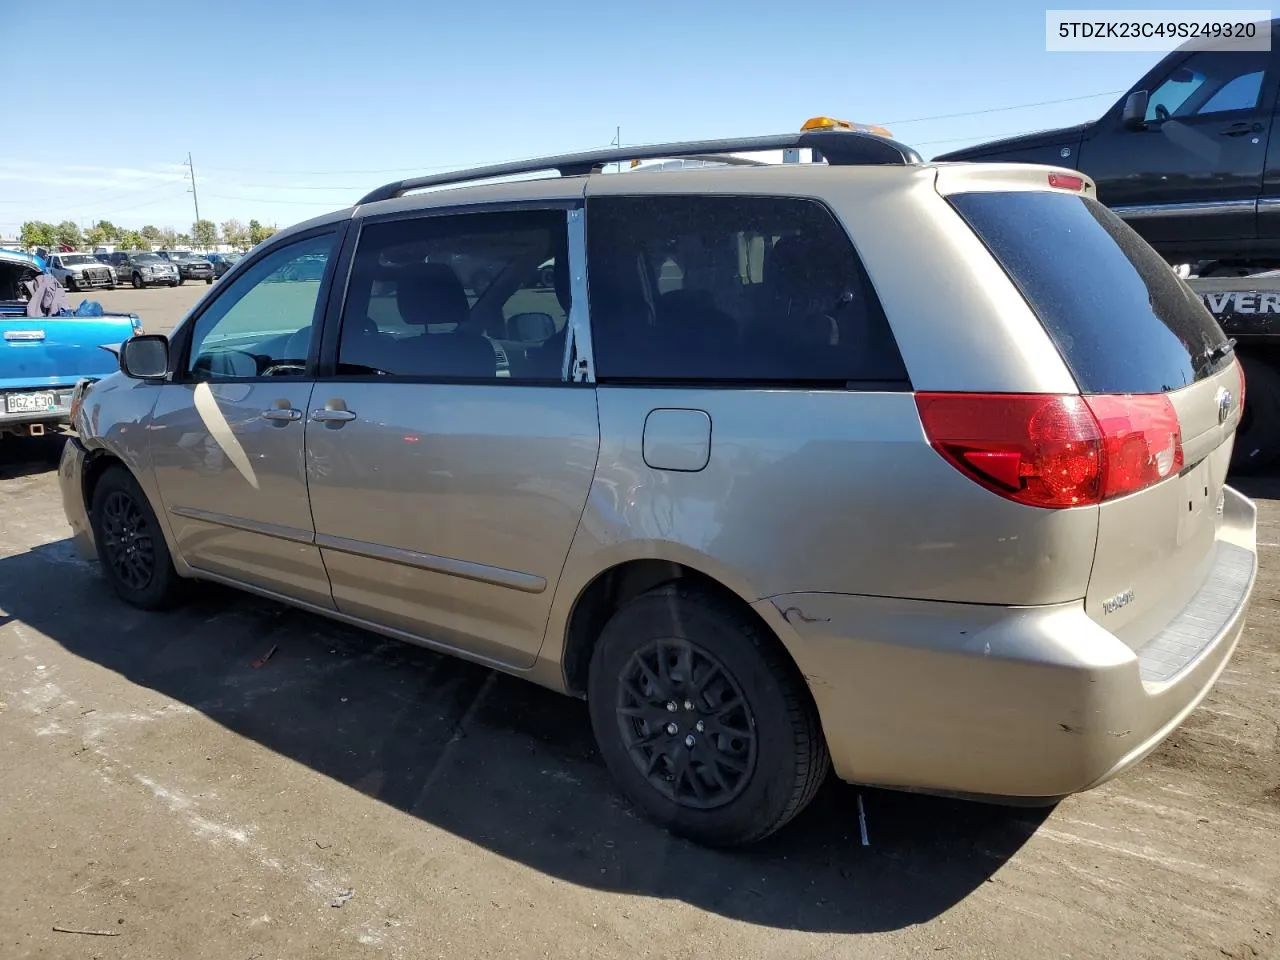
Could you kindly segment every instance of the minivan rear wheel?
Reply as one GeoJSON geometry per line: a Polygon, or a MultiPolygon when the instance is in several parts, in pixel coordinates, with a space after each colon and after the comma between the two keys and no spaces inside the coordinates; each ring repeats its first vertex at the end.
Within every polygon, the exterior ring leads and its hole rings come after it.
{"type": "Polygon", "coordinates": [[[594,732],[605,762],[627,796],[653,820],[676,834],[710,846],[731,846],[759,840],[783,826],[809,804],[829,769],[829,759],[816,710],[801,676],[776,641],[750,612],[701,589],[673,584],[653,590],[627,603],[607,622],[593,655],[588,678],[589,707],[594,732]]]}
{"type": "Polygon", "coordinates": [[[140,486],[124,467],[112,466],[102,475],[93,491],[90,516],[97,552],[107,579],[118,596],[132,605],[147,610],[161,609],[170,605],[179,597],[183,582],[176,572],[157,518],[140,486]]]}

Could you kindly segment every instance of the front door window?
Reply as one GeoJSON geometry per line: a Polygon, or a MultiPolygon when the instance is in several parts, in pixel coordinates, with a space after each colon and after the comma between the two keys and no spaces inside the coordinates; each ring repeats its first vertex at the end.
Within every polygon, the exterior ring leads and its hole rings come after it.
{"type": "Polygon", "coordinates": [[[186,370],[191,379],[213,381],[305,376],[318,312],[322,281],[336,241],[331,233],[290,244],[265,257],[240,276],[195,322],[186,370]]]}

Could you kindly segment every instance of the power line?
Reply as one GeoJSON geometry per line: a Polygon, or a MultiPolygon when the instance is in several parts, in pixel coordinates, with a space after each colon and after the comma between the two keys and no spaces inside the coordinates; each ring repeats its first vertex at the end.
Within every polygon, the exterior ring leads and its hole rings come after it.
{"type": "MultiPolygon", "coordinates": [[[[203,169],[223,173],[279,175],[284,176],[378,175],[404,173],[424,173],[438,171],[450,171],[503,163],[519,162],[531,159],[528,155],[498,160],[490,158],[439,165],[417,165],[405,167],[372,169],[337,169],[320,171],[240,168],[204,166],[203,169]]],[[[594,149],[605,149],[608,145],[597,144],[580,149],[586,151],[594,149]]],[[[284,185],[268,185],[267,189],[275,189],[284,185]]],[[[351,189],[363,189],[359,187],[351,189]]]]}
{"type": "MultiPolygon", "coordinates": [[[[335,202],[323,200],[308,201],[304,200],[288,200],[273,198],[252,198],[248,197],[216,194],[211,194],[207,192],[205,196],[217,199],[242,202],[265,204],[280,204],[322,206],[335,208],[335,202]]],[[[339,207],[352,205],[351,203],[343,204],[339,203],[339,207]]]]}
{"type": "Polygon", "coordinates": [[[884,121],[883,125],[887,126],[892,125],[899,126],[928,121],[968,117],[1064,103],[1115,96],[1125,91],[1110,91],[1093,94],[999,107],[973,111],[897,120],[884,121]]]}
{"type": "Polygon", "coordinates": [[[314,190],[345,191],[368,190],[369,183],[358,186],[342,185],[298,185],[243,183],[235,183],[236,187],[251,189],[280,190],[314,190]]]}
{"type": "Polygon", "coordinates": [[[177,200],[176,194],[167,194],[149,201],[138,203],[133,203],[126,206],[112,209],[97,211],[97,219],[102,219],[103,215],[110,215],[124,213],[129,213],[135,210],[149,208],[165,202],[173,202],[177,200]]]}
{"type": "MultiPolygon", "coordinates": [[[[488,159],[441,165],[421,165],[392,168],[314,170],[252,169],[210,166],[204,169],[225,173],[239,173],[297,176],[379,175],[401,173],[445,171],[492,164],[523,161],[531,158],[522,156],[503,160],[488,159]]],[[[1009,105],[972,111],[884,121],[883,125],[903,126],[916,123],[975,116],[1117,96],[1124,91],[1114,90],[1083,95],[1009,105]]],[[[279,184],[244,184],[242,186],[267,189],[328,189],[327,187],[314,185],[294,186],[279,184]]],[[[361,187],[344,187],[343,189],[361,189],[361,187]]],[[[618,143],[616,137],[609,146],[618,143]]],[[[595,149],[587,146],[585,150],[595,149]]]]}
{"type": "MultiPolygon", "coordinates": [[[[64,201],[69,200],[78,205],[85,201],[85,194],[104,189],[109,190],[118,189],[118,187],[107,187],[87,188],[83,191],[51,197],[27,199],[0,199],[0,203],[32,205],[64,201]]],[[[172,185],[181,182],[177,180],[162,180],[137,189],[133,189],[113,197],[91,201],[109,203],[121,198],[149,193],[160,187],[172,185]]]]}
{"type": "Polygon", "coordinates": [[[1025,134],[1039,132],[1045,128],[1036,128],[998,134],[975,135],[913,142],[912,146],[921,146],[952,143],[964,141],[971,141],[975,143],[980,143],[1005,139],[1007,138],[1021,136],[1025,134]]]}

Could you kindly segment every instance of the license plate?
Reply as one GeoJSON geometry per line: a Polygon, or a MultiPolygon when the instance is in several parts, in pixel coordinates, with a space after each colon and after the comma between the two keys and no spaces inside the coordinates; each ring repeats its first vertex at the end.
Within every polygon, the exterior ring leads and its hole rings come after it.
{"type": "Polygon", "coordinates": [[[40,392],[42,393],[12,394],[6,396],[6,411],[11,414],[24,413],[40,413],[53,411],[57,408],[54,393],[50,392],[40,392]]]}

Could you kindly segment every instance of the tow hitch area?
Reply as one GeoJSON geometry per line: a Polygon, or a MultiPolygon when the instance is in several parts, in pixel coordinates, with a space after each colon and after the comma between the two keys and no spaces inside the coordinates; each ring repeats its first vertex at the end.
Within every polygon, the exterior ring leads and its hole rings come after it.
{"type": "Polygon", "coordinates": [[[22,424],[22,423],[0,426],[0,436],[9,436],[17,438],[35,438],[42,437],[59,432],[57,427],[38,422],[36,423],[22,424]]]}

